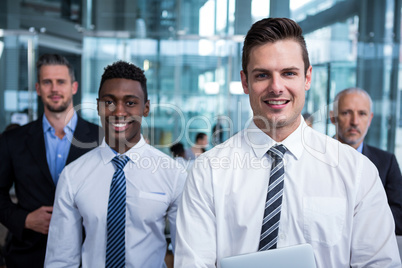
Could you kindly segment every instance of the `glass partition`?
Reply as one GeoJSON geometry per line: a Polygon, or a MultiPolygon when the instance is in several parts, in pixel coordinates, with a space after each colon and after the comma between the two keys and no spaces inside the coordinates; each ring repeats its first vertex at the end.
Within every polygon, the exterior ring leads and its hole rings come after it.
{"type": "Polygon", "coordinates": [[[1,102],[0,109],[0,131],[3,131],[6,127],[12,123],[16,123],[22,125],[37,118],[37,109],[36,94],[34,85],[36,80],[35,75],[35,54],[37,47],[37,37],[33,34],[26,31],[6,31],[0,30],[0,98],[1,102]]]}
{"type": "Polygon", "coordinates": [[[250,116],[250,111],[247,96],[243,94],[240,82],[240,66],[234,67],[234,63],[240,63],[240,43],[229,40],[187,39],[175,40],[165,40],[95,37],[85,37],[83,44],[84,53],[82,59],[82,83],[83,97],[81,114],[92,121],[97,121],[96,100],[101,76],[105,67],[119,59],[132,62],[144,70],[148,81],[148,92],[151,105],[151,112],[148,118],[145,118],[143,132],[153,145],[165,151],[175,142],[181,141],[187,146],[192,146],[197,132],[205,132],[210,138],[212,145],[221,142],[244,127],[250,116]],[[212,140],[212,130],[218,126],[223,129],[220,135],[212,140]]]}

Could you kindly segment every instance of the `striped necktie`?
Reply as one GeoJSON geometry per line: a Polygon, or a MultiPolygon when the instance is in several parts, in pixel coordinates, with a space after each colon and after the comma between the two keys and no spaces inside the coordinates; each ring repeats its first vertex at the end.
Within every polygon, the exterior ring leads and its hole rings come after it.
{"type": "Polygon", "coordinates": [[[121,155],[113,158],[112,161],[115,167],[115,173],[114,173],[110,188],[107,217],[107,235],[106,258],[106,268],[110,268],[125,267],[125,230],[126,208],[126,179],[123,170],[129,159],[126,155],[121,155]]]}
{"type": "Polygon", "coordinates": [[[265,206],[264,214],[259,245],[259,251],[267,250],[276,248],[277,244],[277,238],[278,234],[280,217],[284,182],[284,169],[283,156],[286,151],[286,147],[282,145],[277,145],[270,148],[268,154],[272,159],[272,163],[269,183],[267,196],[265,206]]]}

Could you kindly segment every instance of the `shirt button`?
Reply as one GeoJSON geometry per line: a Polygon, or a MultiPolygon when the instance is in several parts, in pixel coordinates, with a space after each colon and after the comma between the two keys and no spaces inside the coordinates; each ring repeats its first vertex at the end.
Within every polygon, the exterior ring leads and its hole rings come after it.
{"type": "Polygon", "coordinates": [[[62,158],[62,155],[60,154],[56,155],[59,157],[57,158],[62,158]]]}
{"type": "Polygon", "coordinates": [[[279,239],[281,240],[283,240],[287,237],[283,234],[279,234],[279,239]]]}

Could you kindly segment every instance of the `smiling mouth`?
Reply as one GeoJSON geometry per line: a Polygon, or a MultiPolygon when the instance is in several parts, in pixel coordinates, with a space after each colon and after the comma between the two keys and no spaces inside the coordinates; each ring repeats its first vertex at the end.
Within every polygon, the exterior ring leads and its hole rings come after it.
{"type": "Polygon", "coordinates": [[[291,101],[288,100],[267,100],[263,102],[265,103],[269,106],[275,108],[282,108],[291,101]]]}
{"type": "Polygon", "coordinates": [[[128,124],[126,123],[116,123],[114,124],[112,123],[113,126],[118,128],[123,127],[124,127],[128,124]]]}
{"type": "Polygon", "coordinates": [[[269,100],[264,102],[268,103],[266,104],[275,105],[281,105],[285,104],[289,102],[288,100],[269,100]]]}
{"type": "Polygon", "coordinates": [[[110,125],[113,127],[114,131],[118,132],[122,132],[126,130],[129,126],[129,124],[132,122],[114,122],[112,123],[111,121],[110,125]]]}

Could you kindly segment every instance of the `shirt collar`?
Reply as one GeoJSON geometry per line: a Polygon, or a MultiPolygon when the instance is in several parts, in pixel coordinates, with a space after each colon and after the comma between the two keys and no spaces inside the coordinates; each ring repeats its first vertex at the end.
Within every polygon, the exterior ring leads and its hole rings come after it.
{"type": "MultiPolygon", "coordinates": [[[[65,133],[69,132],[73,133],[75,130],[77,124],[78,118],[78,117],[75,111],[74,111],[72,117],[67,124],[63,129],[65,133]]],[[[48,120],[45,114],[44,114],[42,119],[43,129],[44,133],[45,133],[54,129],[53,127],[48,120]]]]}
{"type": "MultiPolygon", "coordinates": [[[[146,149],[147,146],[149,146],[145,141],[142,135],[141,136],[140,141],[126,152],[123,154],[129,157],[130,161],[136,163],[138,162],[140,157],[146,149]]],[[[101,157],[104,164],[111,162],[114,157],[121,154],[118,153],[114,150],[106,143],[106,142],[104,137],[101,146],[100,144],[101,152],[101,157]]]]}
{"type": "Polygon", "coordinates": [[[358,152],[361,153],[362,153],[363,149],[363,142],[362,142],[357,149],[358,152]]]}
{"type": "Polygon", "coordinates": [[[246,141],[252,148],[255,154],[258,158],[262,158],[267,152],[271,147],[277,144],[283,144],[292,155],[298,160],[301,156],[303,151],[302,136],[302,132],[308,126],[301,117],[301,122],[297,129],[281,142],[277,142],[274,140],[255,125],[254,121],[251,122],[249,126],[246,130],[244,135],[246,141]]]}

